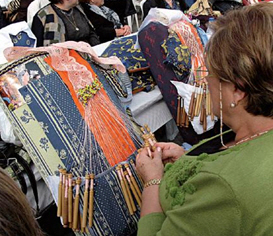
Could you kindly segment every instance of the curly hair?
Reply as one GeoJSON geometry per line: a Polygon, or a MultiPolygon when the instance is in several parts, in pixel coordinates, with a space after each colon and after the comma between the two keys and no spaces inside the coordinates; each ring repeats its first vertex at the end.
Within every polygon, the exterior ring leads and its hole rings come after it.
{"type": "Polygon", "coordinates": [[[239,9],[228,12],[226,15],[218,18],[212,27],[214,33],[206,46],[205,52],[206,56],[206,62],[209,72],[221,80],[233,83],[235,87],[246,93],[244,108],[247,112],[254,115],[260,115],[268,117],[273,117],[273,4],[264,2],[251,6],[244,7],[239,9]]]}

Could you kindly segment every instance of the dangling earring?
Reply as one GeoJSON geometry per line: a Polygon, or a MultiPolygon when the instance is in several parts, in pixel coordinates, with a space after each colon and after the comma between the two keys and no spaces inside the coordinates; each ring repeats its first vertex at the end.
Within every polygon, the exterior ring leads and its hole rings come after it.
{"type": "Polygon", "coordinates": [[[220,140],[223,147],[228,148],[224,143],[223,138],[223,113],[222,109],[223,111],[222,104],[222,90],[221,79],[219,85],[220,96],[220,100],[219,98],[220,102],[220,140]]]}
{"type": "Polygon", "coordinates": [[[234,102],[233,101],[230,105],[231,108],[235,108],[236,107],[236,103],[234,102]]]}

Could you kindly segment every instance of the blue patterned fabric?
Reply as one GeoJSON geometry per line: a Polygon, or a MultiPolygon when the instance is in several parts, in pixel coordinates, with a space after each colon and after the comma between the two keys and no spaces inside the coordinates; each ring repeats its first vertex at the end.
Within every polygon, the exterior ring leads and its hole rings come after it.
{"type": "Polygon", "coordinates": [[[152,76],[151,77],[151,73],[150,68],[149,70],[143,71],[138,71],[130,73],[131,82],[132,86],[133,93],[136,93],[142,91],[148,92],[154,89],[154,88],[156,84],[152,76]]]}
{"type": "Polygon", "coordinates": [[[122,62],[126,68],[126,69],[130,71],[130,70],[144,68],[148,67],[148,65],[144,56],[140,49],[136,49],[135,50],[134,45],[136,41],[136,35],[132,35],[134,36],[125,37],[115,40],[108,46],[102,54],[101,56],[104,57],[117,56],[122,62]]]}
{"type": "Polygon", "coordinates": [[[35,43],[35,39],[34,39],[30,37],[29,37],[27,33],[23,31],[21,31],[16,35],[9,34],[9,35],[14,46],[21,46],[30,47],[34,47],[35,43]]]}
{"type": "Polygon", "coordinates": [[[85,137],[83,131],[88,129],[71,96],[69,91],[63,82],[55,72],[53,72],[38,80],[34,80],[26,86],[19,90],[25,100],[29,100],[28,105],[38,121],[46,126],[48,131],[48,138],[56,150],[65,166],[68,171],[72,171],[82,175],[90,171],[96,175],[108,169],[109,165],[93,136],[90,137],[90,142],[87,142],[87,145],[83,145],[85,137]],[[92,146],[97,146],[97,152],[92,152],[93,158],[96,162],[89,168],[90,161],[89,160],[92,146]],[[79,157],[80,160],[76,159],[79,157]]]}
{"type": "MultiPolygon", "coordinates": [[[[169,81],[178,81],[177,75],[174,72],[172,67],[167,66],[163,63],[166,58],[166,55],[162,46],[162,42],[168,38],[169,34],[167,27],[159,23],[155,22],[152,22],[143,29],[138,34],[140,46],[149,64],[154,78],[163,96],[163,98],[167,105],[174,119],[176,119],[177,115],[177,91],[173,84],[169,81]]],[[[191,126],[190,128],[178,127],[183,140],[189,143],[193,144],[198,142],[198,138],[191,126]]],[[[186,76],[182,82],[187,82],[187,78],[186,76]]]]}
{"type": "MultiPolygon", "coordinates": [[[[102,151],[90,130],[87,143],[85,142],[84,131],[88,129],[71,96],[70,92],[57,73],[56,73],[44,63],[42,56],[36,56],[42,60],[34,60],[22,59],[8,66],[0,72],[0,76],[10,71],[17,71],[19,67],[27,68],[35,72],[35,77],[30,80],[28,85],[24,86],[19,90],[26,103],[12,111],[8,110],[2,99],[0,99],[0,104],[14,125],[15,130],[46,182],[52,176],[58,176],[58,168],[65,168],[75,176],[82,177],[82,182],[80,190],[80,211],[82,214],[83,208],[84,182],[84,175],[87,173],[95,173],[94,206],[94,210],[93,227],[87,229],[85,233],[78,232],[74,233],[79,236],[91,236],[112,235],[123,236],[132,235],[137,229],[137,223],[140,213],[140,209],[135,202],[137,210],[133,215],[130,215],[123,195],[121,186],[116,171],[116,166],[110,167],[102,151]],[[91,165],[90,161],[91,157],[93,161],[91,165]],[[95,147],[96,152],[92,151],[95,147]]],[[[118,96],[105,76],[101,67],[89,62],[92,68],[99,78],[111,100],[121,112],[125,112],[119,101],[118,96]]],[[[128,159],[121,164],[128,163],[130,169],[138,184],[140,189],[142,189],[141,184],[134,169],[130,164],[130,160],[135,158],[136,153],[133,153],[128,159]]],[[[138,149],[140,143],[133,139],[138,149]]],[[[127,122],[128,129],[133,130],[129,123],[127,122]]],[[[135,139],[137,134],[131,134],[135,139]]]]}
{"type": "MultiPolygon", "coordinates": [[[[100,235],[123,235],[125,236],[130,235],[137,230],[137,222],[139,219],[140,208],[136,205],[138,209],[137,213],[131,216],[128,211],[117,174],[113,168],[112,170],[99,177],[95,179],[96,187],[95,191],[94,212],[94,222],[100,229],[100,235]]],[[[93,227],[89,229],[91,235],[99,235],[96,229],[93,227]]],[[[136,174],[131,166],[130,168],[136,178],[136,174]]],[[[84,188],[83,184],[81,188],[84,192],[84,188]]]]}
{"type": "Polygon", "coordinates": [[[144,90],[144,91],[148,92],[152,90],[156,84],[152,76],[150,71],[149,66],[141,50],[139,49],[135,49],[134,47],[136,40],[136,35],[118,39],[112,42],[105,50],[102,54],[103,57],[117,56],[122,62],[128,71],[131,80],[133,93],[139,92],[144,90]]]}
{"type": "Polygon", "coordinates": [[[181,44],[180,40],[176,34],[169,34],[168,39],[164,40],[161,46],[163,48],[166,55],[166,59],[164,60],[164,64],[171,67],[176,75],[177,79],[180,81],[185,81],[185,78],[190,74],[191,66],[191,54],[187,46],[181,44]]]}

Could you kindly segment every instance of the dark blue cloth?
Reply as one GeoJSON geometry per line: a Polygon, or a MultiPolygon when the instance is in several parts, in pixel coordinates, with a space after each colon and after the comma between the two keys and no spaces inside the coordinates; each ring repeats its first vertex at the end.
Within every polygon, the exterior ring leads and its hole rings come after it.
{"type": "Polygon", "coordinates": [[[168,36],[168,37],[161,45],[165,53],[166,57],[166,58],[163,63],[172,68],[176,76],[179,81],[184,81],[184,83],[186,79],[190,73],[191,67],[191,54],[187,46],[181,44],[180,40],[176,34],[172,34],[168,36]]]}
{"type": "Polygon", "coordinates": [[[16,35],[9,34],[9,35],[14,46],[18,46],[33,47],[35,46],[35,39],[34,39],[30,37],[29,37],[27,33],[23,31],[21,31],[16,35]]]}

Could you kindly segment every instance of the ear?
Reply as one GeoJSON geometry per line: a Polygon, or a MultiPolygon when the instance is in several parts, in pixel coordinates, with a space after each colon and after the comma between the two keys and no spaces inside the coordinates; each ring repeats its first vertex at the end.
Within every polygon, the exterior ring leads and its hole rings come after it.
{"type": "Polygon", "coordinates": [[[239,104],[242,100],[243,101],[246,95],[245,92],[244,92],[239,89],[234,86],[236,85],[233,85],[233,100],[235,104],[239,104]]]}

